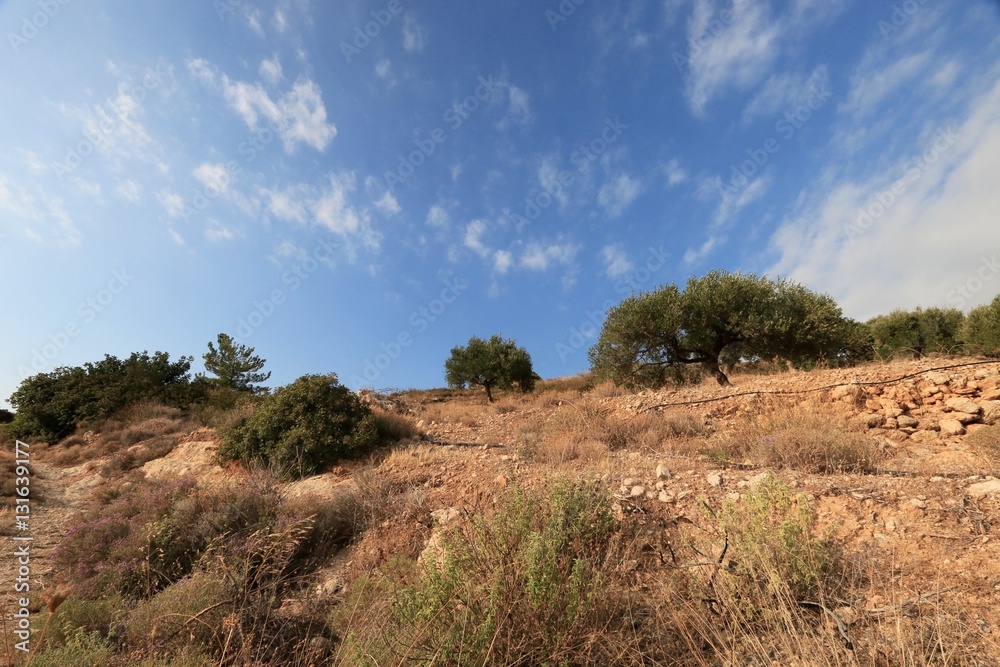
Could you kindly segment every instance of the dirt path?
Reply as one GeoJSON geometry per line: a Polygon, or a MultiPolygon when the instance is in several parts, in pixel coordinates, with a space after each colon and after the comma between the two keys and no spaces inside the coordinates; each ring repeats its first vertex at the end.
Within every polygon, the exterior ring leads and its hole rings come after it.
{"type": "Polygon", "coordinates": [[[62,538],[73,515],[85,506],[84,494],[87,487],[86,480],[91,473],[85,472],[81,467],[62,469],[34,459],[31,465],[31,511],[28,530],[20,530],[14,523],[14,514],[9,515],[9,525],[2,527],[3,539],[6,543],[0,563],[0,584],[2,591],[0,602],[4,611],[8,616],[15,611],[15,602],[24,594],[15,590],[19,564],[16,552],[24,542],[13,538],[30,536],[30,611],[37,612],[43,604],[42,592],[58,583],[54,579],[53,551],[62,538]]]}

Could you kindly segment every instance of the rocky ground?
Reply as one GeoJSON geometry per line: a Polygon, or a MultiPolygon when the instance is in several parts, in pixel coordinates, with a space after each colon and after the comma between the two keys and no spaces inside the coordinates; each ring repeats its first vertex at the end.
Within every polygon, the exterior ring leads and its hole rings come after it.
{"type": "MultiPolygon", "coordinates": [[[[866,600],[842,601],[841,615],[849,624],[853,614],[906,604],[945,604],[962,609],[984,639],[1000,647],[1000,549],[997,537],[1000,488],[996,464],[968,445],[970,435],[1000,420],[1000,362],[977,359],[937,359],[775,375],[734,375],[731,388],[711,384],[626,394],[607,388],[582,395],[575,391],[551,391],[535,396],[505,396],[490,406],[477,392],[451,396],[427,391],[376,399],[386,409],[410,415],[425,434],[425,441],[382,454],[373,461],[350,463],[288,487],[289,494],[334,495],[349,489],[405,496],[407,502],[332,564],[322,585],[335,588],[352,570],[371,567],[394,553],[419,553],[433,540],[433,525],[482,510],[499,489],[515,484],[527,488],[543,488],[559,476],[597,480],[614,494],[620,515],[648,526],[653,551],[662,547],[656,532],[682,521],[698,525],[707,507],[719,507],[726,499],[738,503],[769,471],[748,461],[720,461],[710,455],[712,441],[780,405],[792,410],[818,411],[854,424],[882,447],[887,455],[875,470],[864,473],[817,473],[786,469],[772,471],[796,491],[810,496],[821,527],[830,531],[849,553],[877,550],[892,563],[893,594],[874,593],[866,600]],[[680,414],[698,423],[697,434],[665,443],[627,441],[612,449],[588,445],[586,416],[566,428],[574,443],[571,456],[540,461],[530,445],[538,434],[579,413],[616,421],[670,419],[680,414]]],[[[56,585],[48,556],[74,512],[84,507],[104,480],[96,474],[100,461],[60,469],[42,459],[35,464],[34,477],[41,499],[33,508],[32,529],[35,540],[32,574],[34,591],[56,585]]],[[[241,474],[215,465],[216,437],[209,431],[197,431],[165,457],[144,465],[147,476],[192,475],[208,485],[241,474]]],[[[12,583],[15,574],[13,558],[0,559],[0,580],[12,583]]],[[[4,583],[4,601],[10,610],[12,586],[4,583]]]]}

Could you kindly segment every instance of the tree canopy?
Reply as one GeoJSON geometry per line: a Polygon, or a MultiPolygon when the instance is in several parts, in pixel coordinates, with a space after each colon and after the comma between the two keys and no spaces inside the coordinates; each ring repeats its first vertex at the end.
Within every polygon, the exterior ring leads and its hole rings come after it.
{"type": "Polygon", "coordinates": [[[588,354],[595,375],[623,384],[660,385],[675,377],[684,365],[701,364],[723,385],[730,383],[722,367],[742,359],[779,357],[793,364],[810,363],[820,359],[841,361],[855,353],[856,323],[844,318],[838,305],[828,296],[815,293],[796,283],[747,274],[714,271],[702,277],[689,279],[683,291],[675,283],[663,286],[652,292],[630,296],[609,312],[599,338],[588,354]]]}
{"type": "Polygon", "coordinates": [[[235,342],[228,334],[220,333],[217,338],[218,348],[214,346],[212,342],[208,343],[209,351],[203,355],[206,370],[216,376],[217,384],[241,392],[253,392],[259,390],[254,385],[268,380],[271,374],[259,372],[267,362],[254,354],[254,349],[235,342]]]}
{"type": "Polygon", "coordinates": [[[960,343],[960,331],[964,318],[963,314],[957,309],[927,308],[926,310],[918,308],[913,311],[895,310],[886,315],[881,315],[873,318],[866,323],[870,335],[873,352],[880,358],[886,359],[901,355],[918,356],[934,353],[946,353],[955,350],[960,343]]]}
{"type": "Polygon", "coordinates": [[[982,354],[991,355],[1000,354],[1000,295],[997,295],[990,304],[983,305],[972,309],[966,317],[961,328],[960,336],[968,350],[982,354]]]}
{"type": "Polygon", "coordinates": [[[494,335],[487,340],[471,337],[467,346],[452,348],[450,357],[445,364],[447,384],[452,387],[463,388],[476,385],[484,387],[488,401],[493,402],[492,389],[510,389],[516,387],[524,392],[531,391],[534,387],[536,376],[533,370],[530,355],[513,340],[505,340],[498,335],[494,335]]]}
{"type": "Polygon", "coordinates": [[[11,426],[16,437],[35,437],[51,443],[71,434],[78,423],[106,418],[131,403],[141,400],[154,400],[171,405],[183,405],[193,400],[189,373],[191,357],[182,357],[171,363],[168,353],[160,352],[150,355],[144,350],[123,360],[109,354],[101,361],[86,364],[82,367],[63,367],[25,379],[10,398],[11,404],[18,410],[11,426]]]}

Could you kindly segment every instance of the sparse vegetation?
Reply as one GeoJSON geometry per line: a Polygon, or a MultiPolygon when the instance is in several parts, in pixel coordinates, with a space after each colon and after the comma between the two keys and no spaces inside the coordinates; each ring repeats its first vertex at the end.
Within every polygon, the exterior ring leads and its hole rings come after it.
{"type": "Polygon", "coordinates": [[[962,340],[971,352],[994,356],[1000,353],[1000,294],[989,304],[972,309],[965,319],[961,331],[962,340]]]}
{"type": "Polygon", "coordinates": [[[728,462],[750,461],[759,466],[797,470],[814,473],[853,472],[873,472],[885,457],[884,449],[859,426],[850,424],[833,415],[785,407],[765,409],[754,419],[742,423],[733,431],[722,435],[717,442],[728,462]]]}

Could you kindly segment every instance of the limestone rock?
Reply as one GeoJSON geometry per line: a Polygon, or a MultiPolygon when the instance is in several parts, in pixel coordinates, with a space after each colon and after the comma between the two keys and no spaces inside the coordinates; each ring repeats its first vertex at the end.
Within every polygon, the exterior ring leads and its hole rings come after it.
{"type": "Polygon", "coordinates": [[[948,399],[944,403],[955,411],[973,415],[978,415],[982,410],[979,405],[970,400],[956,397],[948,399]]]}
{"type": "Polygon", "coordinates": [[[668,467],[663,464],[657,464],[655,471],[656,478],[659,480],[666,480],[671,478],[672,474],[668,467]]]}
{"type": "Polygon", "coordinates": [[[714,487],[721,487],[723,482],[723,477],[721,472],[712,472],[714,473],[709,473],[706,477],[707,482],[714,487]]]}
{"type": "Polygon", "coordinates": [[[980,406],[983,412],[983,423],[990,425],[996,424],[1000,419],[1000,401],[990,400],[985,400],[981,402],[980,406]]]}
{"type": "Polygon", "coordinates": [[[992,495],[1000,493],[1000,480],[994,480],[971,484],[967,489],[968,493],[974,497],[982,497],[988,495],[992,495]]]}
{"type": "Polygon", "coordinates": [[[934,371],[935,372],[929,372],[925,375],[926,379],[936,385],[947,385],[951,379],[943,373],[934,371]]]}
{"type": "Polygon", "coordinates": [[[902,428],[916,428],[918,425],[918,420],[908,415],[900,415],[896,420],[899,427],[902,428]]]}
{"type": "Polygon", "coordinates": [[[940,423],[941,434],[945,436],[960,436],[965,434],[966,432],[965,426],[959,421],[955,419],[943,419],[940,423]]]}

